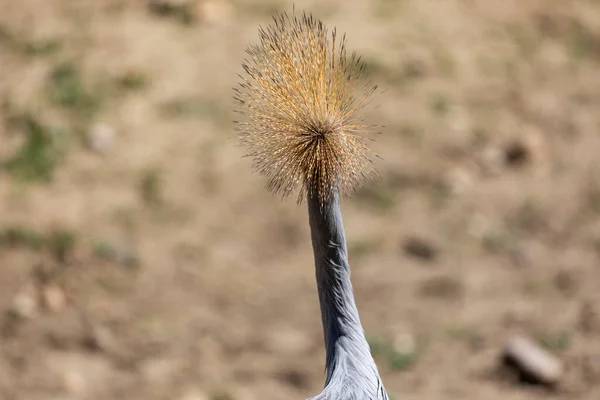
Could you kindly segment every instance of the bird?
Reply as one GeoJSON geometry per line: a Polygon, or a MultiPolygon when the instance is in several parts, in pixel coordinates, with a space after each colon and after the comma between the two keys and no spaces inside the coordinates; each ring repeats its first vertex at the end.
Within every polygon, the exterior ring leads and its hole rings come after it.
{"type": "Polygon", "coordinates": [[[240,81],[234,89],[234,111],[243,117],[235,122],[240,144],[252,160],[253,169],[267,178],[266,188],[284,198],[297,192],[297,204],[306,203],[313,251],[325,347],[325,383],[323,391],[308,400],[385,400],[389,398],[371,353],[359,315],[353,291],[347,246],[340,205],[341,197],[349,197],[368,181],[377,176],[373,161],[374,154],[367,145],[378,126],[364,124],[357,112],[368,104],[378,87],[370,82],[364,83],[366,63],[355,53],[347,54],[345,33],[340,39],[335,28],[330,32],[323,22],[306,13],[297,16],[294,11],[291,15],[286,12],[275,13],[271,25],[259,28],[259,43],[247,47],[240,81]]]}

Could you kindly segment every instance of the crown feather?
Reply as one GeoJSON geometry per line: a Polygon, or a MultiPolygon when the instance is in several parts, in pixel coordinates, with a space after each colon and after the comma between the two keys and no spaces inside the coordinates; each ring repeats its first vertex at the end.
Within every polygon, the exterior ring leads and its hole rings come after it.
{"type": "Polygon", "coordinates": [[[323,202],[328,201],[335,191],[349,196],[367,180],[376,174],[371,159],[372,153],[366,144],[366,134],[373,132],[374,126],[364,125],[355,113],[365,105],[378,86],[367,83],[359,93],[357,86],[365,71],[365,64],[355,53],[347,57],[345,34],[340,41],[334,28],[330,36],[324,24],[310,15],[303,14],[301,18],[281,13],[274,17],[274,24],[259,29],[260,44],[249,46],[246,50],[248,57],[242,65],[244,72],[234,93],[235,111],[246,117],[244,121],[235,121],[242,146],[246,148],[254,169],[268,178],[267,189],[286,197],[299,189],[298,202],[302,201],[305,195],[316,196],[323,202]]]}

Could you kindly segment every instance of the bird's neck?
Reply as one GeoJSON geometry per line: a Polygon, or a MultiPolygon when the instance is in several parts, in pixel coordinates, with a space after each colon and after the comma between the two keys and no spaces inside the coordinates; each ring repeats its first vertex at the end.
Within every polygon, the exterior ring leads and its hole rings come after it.
{"type": "Polygon", "coordinates": [[[336,368],[340,367],[346,371],[348,365],[343,366],[339,364],[360,362],[376,373],[376,369],[363,330],[354,298],[350,275],[346,243],[340,208],[339,197],[335,197],[329,202],[322,205],[318,198],[308,197],[309,218],[316,269],[316,275],[323,325],[326,350],[327,383],[335,374],[336,368]]]}

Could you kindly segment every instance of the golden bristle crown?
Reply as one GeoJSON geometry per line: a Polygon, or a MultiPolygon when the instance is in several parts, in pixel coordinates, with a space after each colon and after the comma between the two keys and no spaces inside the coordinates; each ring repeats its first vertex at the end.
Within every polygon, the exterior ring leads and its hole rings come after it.
{"type": "Polygon", "coordinates": [[[299,189],[298,202],[302,201],[306,193],[312,197],[317,195],[323,204],[336,192],[348,195],[357,190],[365,180],[375,175],[371,157],[372,153],[366,145],[366,134],[372,132],[372,126],[363,125],[355,112],[365,105],[377,87],[367,82],[360,93],[357,89],[366,65],[354,54],[347,56],[345,35],[339,40],[334,29],[331,36],[322,22],[305,13],[301,18],[282,13],[273,17],[275,23],[259,30],[260,44],[249,46],[246,51],[249,56],[242,65],[245,73],[235,91],[234,100],[237,106],[236,111],[246,117],[246,121],[236,121],[241,144],[248,150],[247,155],[253,159],[253,168],[268,178],[267,188],[276,193],[286,196],[299,189]]]}

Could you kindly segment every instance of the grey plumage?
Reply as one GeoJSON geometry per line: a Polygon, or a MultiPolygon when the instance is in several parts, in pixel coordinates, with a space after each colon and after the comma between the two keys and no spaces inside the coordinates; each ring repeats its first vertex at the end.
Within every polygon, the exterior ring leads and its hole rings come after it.
{"type": "Polygon", "coordinates": [[[310,399],[339,400],[350,399],[363,400],[388,399],[388,397],[367,343],[354,298],[350,275],[346,242],[338,195],[335,192],[328,202],[322,204],[317,197],[308,197],[308,212],[316,270],[316,277],[322,317],[326,351],[326,383],[322,393],[310,399]]]}

